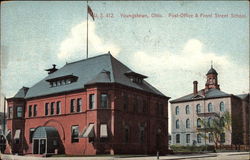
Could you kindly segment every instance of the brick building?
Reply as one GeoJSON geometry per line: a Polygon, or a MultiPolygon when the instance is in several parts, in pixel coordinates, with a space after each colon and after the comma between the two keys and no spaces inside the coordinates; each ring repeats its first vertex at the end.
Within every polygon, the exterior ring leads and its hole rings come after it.
{"type": "Polygon", "coordinates": [[[235,95],[226,93],[220,90],[220,87],[218,83],[218,74],[212,66],[206,75],[207,76],[207,80],[205,84],[205,88],[198,91],[198,82],[196,81],[193,82],[193,92],[189,94],[171,101],[170,100],[171,105],[172,125],[171,133],[172,137],[172,144],[177,145],[203,145],[207,144],[210,145],[214,145],[213,137],[212,133],[209,132],[209,128],[204,128],[201,121],[204,120],[209,124],[213,118],[217,115],[221,116],[223,118],[222,114],[228,111],[232,120],[230,130],[226,131],[220,135],[220,142],[225,145],[240,144],[249,145],[249,113],[250,109],[249,102],[249,94],[235,95]],[[204,134],[204,130],[206,135],[206,139],[200,134],[204,134]]]}
{"type": "Polygon", "coordinates": [[[24,87],[20,89],[14,97],[7,99],[8,105],[8,118],[7,122],[8,134],[10,138],[6,152],[25,154],[38,154],[61,153],[73,155],[117,154],[147,154],[154,153],[158,150],[162,153],[166,153],[168,148],[168,102],[169,98],[156,89],[144,80],[147,77],[133,71],[116,59],[109,53],[98,56],[66,64],[61,69],[56,69],[55,64],[52,69],[47,69],[49,75],[30,88],[24,87]]]}

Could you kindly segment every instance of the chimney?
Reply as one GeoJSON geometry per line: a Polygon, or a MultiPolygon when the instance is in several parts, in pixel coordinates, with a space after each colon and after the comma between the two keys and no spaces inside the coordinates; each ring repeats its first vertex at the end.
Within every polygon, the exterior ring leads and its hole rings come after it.
{"type": "Polygon", "coordinates": [[[197,81],[193,81],[193,94],[197,94],[198,92],[198,86],[197,88],[198,82],[197,81]]]}

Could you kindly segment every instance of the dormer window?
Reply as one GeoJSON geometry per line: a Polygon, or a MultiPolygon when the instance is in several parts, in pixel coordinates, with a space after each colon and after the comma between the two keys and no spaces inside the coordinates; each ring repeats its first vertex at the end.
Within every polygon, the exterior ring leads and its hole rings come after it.
{"type": "Polygon", "coordinates": [[[71,84],[71,79],[67,79],[66,82],[66,84],[71,84]]]}
{"type": "Polygon", "coordinates": [[[68,75],[64,76],[55,78],[48,79],[45,81],[49,82],[51,87],[61,86],[63,85],[67,85],[77,81],[78,77],[73,75],[68,75]]]}
{"type": "Polygon", "coordinates": [[[143,80],[144,79],[148,77],[143,75],[142,75],[138,73],[131,71],[126,72],[125,74],[131,81],[135,83],[142,84],[143,80]]]}

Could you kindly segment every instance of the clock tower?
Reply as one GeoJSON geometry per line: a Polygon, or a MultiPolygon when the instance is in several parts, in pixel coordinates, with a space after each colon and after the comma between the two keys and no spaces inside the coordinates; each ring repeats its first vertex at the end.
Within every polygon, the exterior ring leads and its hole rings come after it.
{"type": "Polygon", "coordinates": [[[210,89],[215,88],[220,90],[220,88],[218,84],[218,77],[217,79],[218,74],[214,68],[213,69],[213,65],[211,65],[211,67],[209,71],[208,71],[206,75],[207,77],[207,82],[206,80],[205,88],[206,90],[210,89]]]}

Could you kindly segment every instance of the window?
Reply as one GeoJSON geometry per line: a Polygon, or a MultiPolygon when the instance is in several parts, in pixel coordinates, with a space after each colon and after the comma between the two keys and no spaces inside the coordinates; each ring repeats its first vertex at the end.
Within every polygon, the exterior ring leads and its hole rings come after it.
{"type": "Polygon", "coordinates": [[[190,134],[186,134],[186,143],[190,143],[190,134]]]}
{"type": "Polygon", "coordinates": [[[105,143],[105,140],[103,140],[108,138],[108,128],[107,124],[103,123],[104,124],[100,124],[100,137],[103,143],[104,141],[105,143]]]}
{"type": "Polygon", "coordinates": [[[8,110],[9,108],[8,117],[9,118],[11,118],[9,119],[13,118],[13,107],[9,107],[8,110]]]}
{"type": "Polygon", "coordinates": [[[213,111],[212,104],[213,103],[209,103],[208,106],[208,112],[212,112],[213,111]]]}
{"type": "Polygon", "coordinates": [[[212,120],[209,116],[208,120],[208,124],[207,122],[209,128],[210,128],[212,123],[212,120]]]}
{"type": "Polygon", "coordinates": [[[129,101],[128,96],[126,93],[124,96],[124,103],[123,107],[124,111],[128,111],[128,105],[129,101]]]}
{"type": "Polygon", "coordinates": [[[221,102],[220,105],[220,111],[223,112],[225,111],[224,102],[221,102]]]}
{"type": "Polygon", "coordinates": [[[144,138],[145,134],[144,136],[145,132],[144,134],[144,128],[141,128],[140,131],[140,143],[144,143],[144,138]]]}
{"type": "Polygon", "coordinates": [[[72,126],[71,131],[71,141],[72,143],[79,142],[79,126],[72,126]]]}
{"type": "Polygon", "coordinates": [[[180,134],[176,134],[176,143],[180,143],[180,134]]]}
{"type": "Polygon", "coordinates": [[[37,105],[35,104],[33,108],[33,115],[34,117],[37,116],[37,105]]]}
{"type": "Polygon", "coordinates": [[[32,105],[29,105],[28,116],[31,117],[32,115],[32,105]]]}
{"type": "Polygon", "coordinates": [[[45,103],[45,115],[48,115],[49,111],[49,103],[45,103]]]}
{"type": "Polygon", "coordinates": [[[185,111],[186,109],[186,114],[190,114],[190,109],[189,105],[187,105],[185,111]]]}
{"type": "Polygon", "coordinates": [[[196,113],[200,113],[201,112],[201,108],[200,104],[197,104],[196,107],[196,113]]]}
{"type": "Polygon", "coordinates": [[[176,129],[179,129],[179,120],[176,120],[176,129]]]}
{"type": "Polygon", "coordinates": [[[95,95],[94,94],[90,94],[89,97],[89,109],[93,109],[95,104],[94,101],[95,103],[95,95]]]}
{"type": "Polygon", "coordinates": [[[201,143],[201,134],[197,134],[197,143],[201,143]]]}
{"type": "Polygon", "coordinates": [[[129,142],[129,128],[127,127],[125,127],[125,128],[124,132],[125,130],[124,137],[124,142],[127,143],[129,142]]]}
{"type": "Polygon", "coordinates": [[[51,107],[50,110],[51,108],[50,113],[52,116],[54,113],[54,102],[51,102],[51,107]]]}
{"type": "Polygon", "coordinates": [[[199,117],[197,120],[197,128],[201,128],[201,119],[199,117]]]}
{"type": "Polygon", "coordinates": [[[225,133],[221,133],[220,136],[220,141],[221,143],[225,143],[225,133]]]}
{"type": "Polygon", "coordinates": [[[65,85],[66,83],[66,81],[65,80],[61,80],[61,85],[65,85]]]}
{"type": "Polygon", "coordinates": [[[72,80],[70,79],[66,79],[66,84],[71,84],[72,82],[72,80]]]}
{"type": "Polygon", "coordinates": [[[225,121],[224,117],[221,117],[220,119],[220,123],[221,127],[224,127],[225,125],[225,121]]]}
{"type": "Polygon", "coordinates": [[[76,110],[77,112],[81,112],[82,106],[82,98],[78,98],[77,101],[77,109],[76,110]]]}
{"type": "Polygon", "coordinates": [[[60,114],[61,112],[61,101],[57,101],[56,106],[56,114],[60,114]]]}
{"type": "Polygon", "coordinates": [[[179,107],[178,105],[175,109],[175,114],[178,115],[179,113],[179,107]]]}
{"type": "Polygon", "coordinates": [[[213,141],[213,134],[211,133],[209,133],[209,138],[208,136],[209,142],[210,143],[214,142],[213,141]]]}
{"type": "Polygon", "coordinates": [[[18,106],[17,109],[17,118],[21,118],[23,115],[23,107],[22,106],[18,106]]]}
{"type": "Polygon", "coordinates": [[[30,128],[29,137],[29,142],[32,143],[33,133],[34,135],[35,129],[34,128],[30,128]]]}
{"type": "Polygon", "coordinates": [[[134,98],[134,102],[133,107],[134,112],[137,113],[138,111],[138,102],[137,98],[134,98]]]}
{"type": "Polygon", "coordinates": [[[57,85],[57,83],[55,82],[53,82],[53,87],[56,87],[57,85]]]}
{"type": "Polygon", "coordinates": [[[71,113],[75,111],[75,99],[71,99],[70,104],[70,111],[71,113]]]}
{"type": "Polygon", "coordinates": [[[108,95],[106,94],[101,94],[101,108],[108,108],[108,95]]]}
{"type": "Polygon", "coordinates": [[[186,128],[190,128],[190,120],[188,118],[186,121],[186,128]]]}

